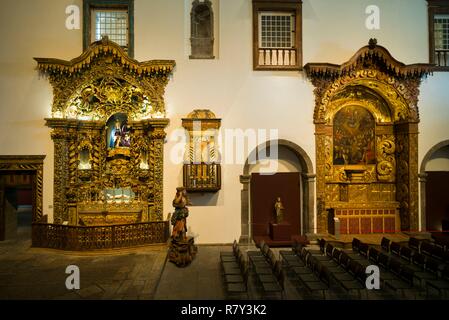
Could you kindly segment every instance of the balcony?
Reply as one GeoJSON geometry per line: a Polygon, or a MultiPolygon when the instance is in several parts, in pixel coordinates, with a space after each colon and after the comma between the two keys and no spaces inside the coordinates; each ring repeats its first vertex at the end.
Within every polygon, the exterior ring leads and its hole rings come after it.
{"type": "Polygon", "coordinates": [[[259,48],[258,60],[258,64],[257,69],[291,69],[295,70],[299,68],[297,62],[297,53],[295,48],[259,48]]]}
{"type": "Polygon", "coordinates": [[[220,164],[213,163],[211,164],[202,163],[196,164],[194,163],[184,164],[183,170],[184,186],[188,192],[215,192],[221,189],[221,168],[220,164]]]}
{"type": "Polygon", "coordinates": [[[436,64],[437,68],[437,70],[449,70],[449,49],[442,49],[438,50],[435,50],[434,63],[436,64]]]}

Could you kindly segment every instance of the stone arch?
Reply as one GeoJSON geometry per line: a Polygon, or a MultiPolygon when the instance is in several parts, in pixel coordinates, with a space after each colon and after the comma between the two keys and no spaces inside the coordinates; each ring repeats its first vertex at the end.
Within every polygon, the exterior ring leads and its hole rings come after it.
{"type": "Polygon", "coordinates": [[[431,160],[432,155],[439,150],[445,147],[449,146],[449,140],[445,140],[438,143],[431,148],[429,150],[425,155],[421,163],[419,174],[420,192],[420,206],[421,212],[420,216],[421,226],[421,230],[426,230],[426,185],[427,179],[426,167],[427,163],[431,160]]]}
{"type": "Polygon", "coordinates": [[[291,151],[297,158],[302,168],[301,176],[303,188],[302,193],[302,207],[301,211],[303,224],[301,226],[303,234],[310,233],[314,233],[314,212],[315,190],[315,176],[312,162],[305,150],[298,145],[290,141],[283,139],[276,140],[271,140],[257,146],[249,155],[243,167],[243,173],[240,177],[240,181],[243,186],[241,192],[241,230],[240,243],[251,242],[252,236],[250,228],[249,197],[249,185],[251,180],[250,169],[250,163],[249,159],[258,159],[258,152],[267,149],[273,144],[284,147],[291,151]]]}

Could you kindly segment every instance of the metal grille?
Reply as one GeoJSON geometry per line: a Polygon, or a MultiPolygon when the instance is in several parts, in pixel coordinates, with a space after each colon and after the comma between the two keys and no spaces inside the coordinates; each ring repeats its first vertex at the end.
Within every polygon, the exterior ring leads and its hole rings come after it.
{"type": "Polygon", "coordinates": [[[91,33],[95,37],[93,41],[101,40],[102,36],[108,35],[109,39],[115,42],[121,46],[126,49],[128,48],[128,12],[125,10],[102,10],[94,9],[92,17],[93,16],[95,20],[93,24],[94,28],[94,32],[91,33]]]}
{"type": "Polygon", "coordinates": [[[259,40],[260,48],[291,48],[295,46],[294,39],[294,24],[295,17],[288,13],[277,13],[271,12],[269,13],[265,12],[259,14],[259,27],[260,25],[259,35],[260,39],[259,40]]]}
{"type": "Polygon", "coordinates": [[[434,18],[434,28],[435,48],[437,50],[449,50],[449,14],[444,14],[446,15],[435,15],[434,18]]]}

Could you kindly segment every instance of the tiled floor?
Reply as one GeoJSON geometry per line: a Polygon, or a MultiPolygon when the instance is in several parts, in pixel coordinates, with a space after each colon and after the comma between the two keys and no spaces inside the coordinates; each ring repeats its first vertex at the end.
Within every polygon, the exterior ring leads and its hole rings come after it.
{"type": "Polygon", "coordinates": [[[53,251],[42,249],[30,248],[31,243],[24,234],[19,240],[0,242],[0,299],[152,299],[165,262],[166,246],[154,246],[118,252],[108,252],[91,254],[73,254],[57,251],[53,251]],[[80,290],[69,291],[64,284],[69,275],[65,273],[66,267],[70,265],[77,265],[80,269],[80,290]]]}
{"type": "MultiPolygon", "coordinates": [[[[25,233],[18,240],[12,241],[0,242],[0,299],[144,299],[173,300],[196,299],[219,300],[227,298],[223,285],[219,259],[220,251],[230,251],[232,246],[198,246],[198,255],[188,267],[179,268],[167,260],[167,246],[155,246],[125,250],[79,254],[30,248],[29,234],[25,233]],[[76,265],[80,268],[81,290],[69,291],[65,286],[66,277],[65,270],[68,265],[76,265]]],[[[282,298],[288,300],[307,299],[322,299],[321,295],[311,296],[303,288],[299,287],[293,277],[287,275],[285,285],[285,292],[282,298]]],[[[280,296],[267,297],[262,295],[253,277],[250,276],[248,295],[241,297],[252,299],[281,298],[280,296]]],[[[337,289],[326,293],[326,299],[344,299],[357,298],[357,296],[349,296],[337,289]]],[[[372,291],[365,299],[392,299],[396,297],[372,291]]],[[[243,251],[254,250],[254,246],[241,247],[243,251]]],[[[272,249],[278,257],[280,249],[272,249]]]]}

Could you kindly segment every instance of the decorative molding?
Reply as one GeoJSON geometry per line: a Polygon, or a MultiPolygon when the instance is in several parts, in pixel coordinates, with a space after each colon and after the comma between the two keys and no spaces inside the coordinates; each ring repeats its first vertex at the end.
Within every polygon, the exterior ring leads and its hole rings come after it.
{"type": "Polygon", "coordinates": [[[54,99],[52,108],[53,118],[61,118],[89,120],[106,120],[120,109],[130,110],[130,116],[135,120],[151,118],[165,118],[165,112],[164,91],[176,63],[172,60],[154,60],[142,62],[129,58],[120,46],[105,37],[102,40],[95,42],[80,56],[70,61],[46,58],[34,58],[38,63],[38,68],[41,73],[48,76],[53,88],[54,99]]]}

